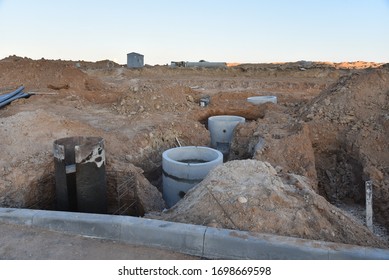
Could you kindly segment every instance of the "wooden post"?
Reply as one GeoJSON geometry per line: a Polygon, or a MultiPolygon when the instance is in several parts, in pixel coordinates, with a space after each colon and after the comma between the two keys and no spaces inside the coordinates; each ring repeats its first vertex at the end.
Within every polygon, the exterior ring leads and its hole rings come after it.
{"type": "Polygon", "coordinates": [[[366,225],[372,232],[373,230],[373,217],[372,198],[373,197],[372,194],[373,188],[372,180],[370,180],[365,182],[366,200],[366,225]]]}

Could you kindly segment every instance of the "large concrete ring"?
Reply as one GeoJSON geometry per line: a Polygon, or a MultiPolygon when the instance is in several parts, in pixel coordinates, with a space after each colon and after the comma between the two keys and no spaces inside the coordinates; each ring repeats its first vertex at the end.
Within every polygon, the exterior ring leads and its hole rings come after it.
{"type": "Polygon", "coordinates": [[[200,182],[206,177],[210,170],[218,165],[223,163],[223,155],[218,151],[211,148],[199,146],[186,146],[184,147],[180,147],[169,149],[162,154],[162,164],[163,174],[162,178],[163,190],[163,197],[166,203],[169,208],[175,204],[185,195],[187,191],[200,182]]]}

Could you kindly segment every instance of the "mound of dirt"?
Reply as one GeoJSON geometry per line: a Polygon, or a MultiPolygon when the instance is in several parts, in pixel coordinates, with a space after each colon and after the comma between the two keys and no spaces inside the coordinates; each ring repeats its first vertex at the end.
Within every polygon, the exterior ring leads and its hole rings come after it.
{"type": "Polygon", "coordinates": [[[310,179],[311,185],[317,189],[317,178],[314,152],[310,138],[310,132],[308,126],[303,123],[299,123],[283,108],[277,105],[271,104],[259,105],[255,110],[264,112],[264,117],[258,120],[238,125],[235,129],[229,156],[229,160],[251,158],[268,162],[275,166],[279,170],[286,172],[304,176],[310,179]]]}
{"type": "Polygon", "coordinates": [[[72,61],[48,60],[43,59],[39,60],[34,60],[27,58],[23,58],[15,56],[11,56],[2,60],[0,64],[0,85],[6,85],[11,88],[15,88],[21,85],[26,86],[26,91],[41,92],[50,92],[54,91],[64,95],[70,95],[75,94],[79,97],[95,103],[105,103],[113,100],[114,94],[107,95],[107,87],[97,79],[90,76],[77,67],[77,63],[72,61]]]}
{"type": "Polygon", "coordinates": [[[336,205],[354,205],[358,207],[363,207],[365,202],[365,181],[373,179],[373,189],[374,220],[389,229],[389,220],[386,214],[389,209],[389,141],[389,78],[389,70],[384,67],[380,69],[369,69],[344,76],[309,102],[299,107],[284,107],[273,104],[271,109],[264,110],[264,105],[260,105],[257,110],[263,110],[264,117],[248,123],[237,125],[231,147],[229,159],[242,159],[251,158],[269,162],[279,170],[304,176],[310,179],[311,185],[330,202],[336,205]]]}
{"type": "Polygon", "coordinates": [[[121,97],[120,101],[112,106],[113,110],[122,115],[134,116],[139,114],[162,113],[175,113],[186,112],[199,106],[197,101],[201,98],[196,96],[199,95],[188,87],[176,85],[171,85],[167,87],[161,87],[146,81],[141,81],[138,79],[131,79],[127,83],[128,87],[125,91],[125,95],[121,97]]]}
{"type": "Polygon", "coordinates": [[[268,163],[255,160],[243,160],[241,161],[231,161],[213,169],[202,182],[188,192],[183,199],[170,209],[161,214],[161,218],[165,220],[256,232],[344,243],[377,247],[387,247],[386,243],[374,235],[365,227],[354,220],[344,212],[330,204],[321,196],[316,193],[305,177],[293,174],[279,173],[268,163]]]}

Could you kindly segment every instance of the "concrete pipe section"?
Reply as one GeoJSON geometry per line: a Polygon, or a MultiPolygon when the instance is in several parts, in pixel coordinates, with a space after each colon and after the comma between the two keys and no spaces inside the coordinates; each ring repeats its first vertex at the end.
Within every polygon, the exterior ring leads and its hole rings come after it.
{"type": "Polygon", "coordinates": [[[163,190],[163,197],[166,203],[169,208],[176,204],[186,193],[190,189],[203,180],[209,172],[214,167],[223,163],[223,155],[218,151],[212,148],[197,146],[187,146],[183,147],[179,147],[170,149],[162,153],[162,164],[163,174],[162,178],[163,190]]]}
{"type": "Polygon", "coordinates": [[[226,115],[221,115],[219,116],[213,116],[208,118],[208,128],[210,132],[211,140],[211,147],[214,148],[223,153],[225,161],[226,160],[230,150],[230,145],[235,127],[240,123],[245,123],[245,117],[226,115]]]}
{"type": "Polygon", "coordinates": [[[56,206],[57,210],[93,213],[107,213],[107,200],[105,162],[104,139],[99,137],[80,137],[71,137],[59,139],[55,141],[53,147],[55,171],[56,191],[56,206]]]}
{"type": "Polygon", "coordinates": [[[247,101],[255,105],[265,104],[266,103],[270,102],[276,104],[277,104],[277,97],[275,96],[257,96],[253,97],[249,97],[248,96],[247,101]]]}

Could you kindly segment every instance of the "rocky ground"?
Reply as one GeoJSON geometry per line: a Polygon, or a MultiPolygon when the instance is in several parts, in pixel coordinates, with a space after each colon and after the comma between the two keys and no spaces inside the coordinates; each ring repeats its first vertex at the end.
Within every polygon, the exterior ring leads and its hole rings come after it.
{"type": "Polygon", "coordinates": [[[387,215],[389,196],[389,101],[389,69],[386,65],[359,62],[342,64],[302,62],[279,64],[256,64],[240,65],[223,69],[172,69],[166,66],[146,67],[142,69],[128,69],[109,61],[96,62],[37,60],[11,56],[0,61],[0,93],[8,92],[21,85],[37,93],[27,99],[20,99],[0,110],[0,206],[5,207],[18,207],[54,209],[55,191],[52,148],[55,139],[78,135],[103,137],[106,142],[107,174],[109,197],[109,213],[152,216],[161,219],[330,241],[387,248],[389,223],[387,215]],[[210,140],[207,124],[207,117],[220,114],[244,116],[247,122],[238,126],[235,131],[228,162],[213,172],[174,207],[163,212],[165,206],[161,194],[161,155],[164,150],[180,145],[198,145],[209,146],[210,140]],[[373,180],[375,233],[368,231],[361,220],[360,209],[364,207],[364,185],[366,180],[373,180]],[[276,95],[279,104],[252,105],[246,101],[247,96],[276,95]],[[199,107],[199,99],[208,96],[211,102],[208,107],[199,107]]]}

